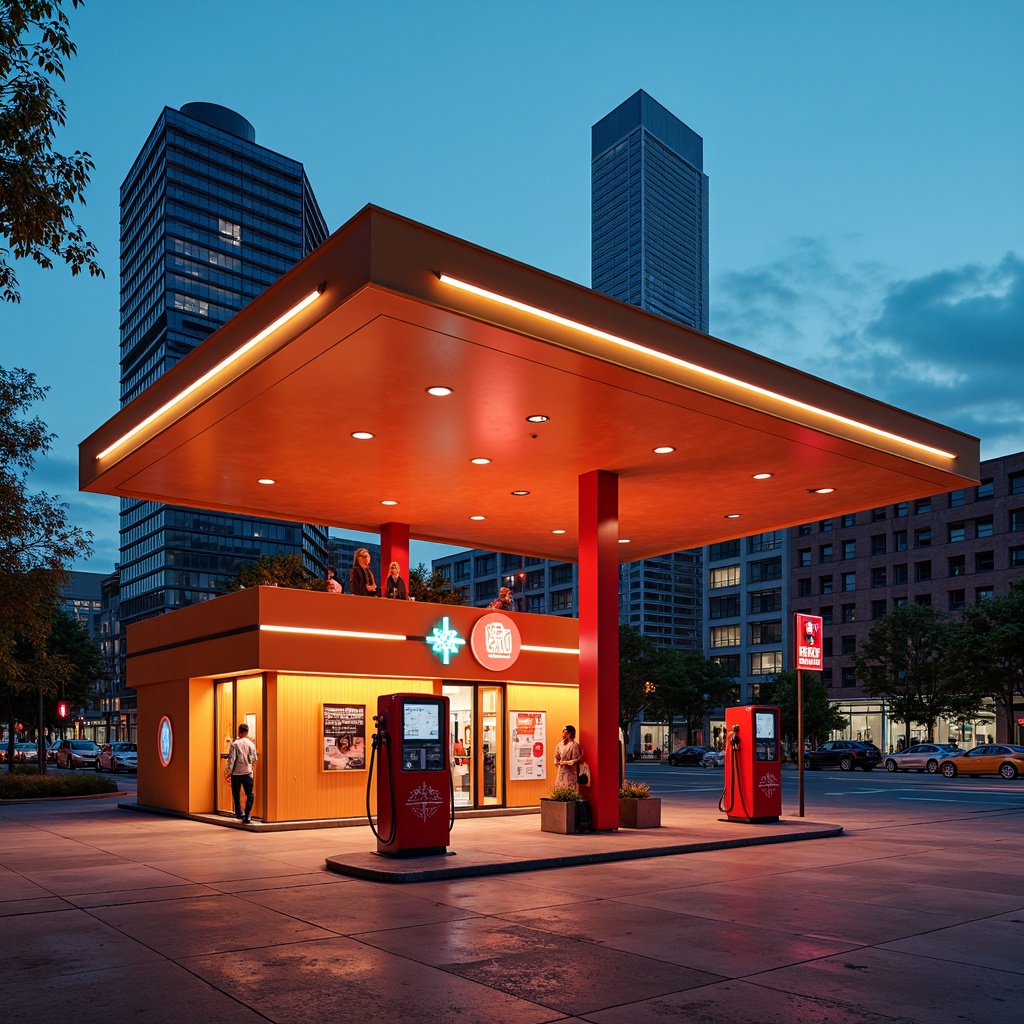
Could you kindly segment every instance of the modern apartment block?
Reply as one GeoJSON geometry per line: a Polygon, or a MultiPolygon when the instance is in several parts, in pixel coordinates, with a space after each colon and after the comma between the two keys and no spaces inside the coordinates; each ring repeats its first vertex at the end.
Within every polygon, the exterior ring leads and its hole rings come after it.
{"type": "MultiPolygon", "coordinates": [[[[1024,452],[981,462],[979,486],[802,525],[789,531],[788,548],[793,567],[788,594],[791,610],[823,616],[824,683],[851,721],[851,734],[888,746],[904,727],[888,721],[880,701],[866,697],[856,678],[853,658],[874,623],[894,608],[913,602],[955,615],[966,607],[1007,593],[1013,580],[1024,579],[1024,452]]],[[[940,740],[952,735],[964,746],[990,739],[1021,743],[1024,729],[1018,725],[1018,737],[999,737],[991,715],[960,728],[959,723],[945,724],[940,740]]]]}
{"type": "MultiPolygon", "coordinates": [[[[215,104],[194,103],[163,110],[121,187],[121,401],[129,402],[325,239],[329,233],[301,163],[256,144],[254,127],[237,113],[215,104]]],[[[120,599],[124,625],[216,596],[215,582],[231,574],[237,563],[270,554],[299,553],[312,570],[321,572],[326,559],[327,531],[323,527],[202,511],[124,499],[121,506],[120,599]]]]}
{"type": "MultiPolygon", "coordinates": [[[[790,548],[787,530],[778,530],[715,544],[705,548],[704,614],[706,625],[705,654],[722,665],[737,684],[737,702],[743,704],[757,701],[759,681],[773,677],[788,667],[790,644],[787,603],[790,575],[790,548]]],[[[715,721],[711,729],[725,724],[715,721]]]]}
{"type": "Polygon", "coordinates": [[[459,591],[468,605],[484,607],[497,598],[500,587],[506,586],[512,589],[518,611],[569,616],[578,616],[577,566],[573,564],[519,555],[472,549],[458,552],[432,561],[432,568],[448,580],[454,590],[459,591]]]}

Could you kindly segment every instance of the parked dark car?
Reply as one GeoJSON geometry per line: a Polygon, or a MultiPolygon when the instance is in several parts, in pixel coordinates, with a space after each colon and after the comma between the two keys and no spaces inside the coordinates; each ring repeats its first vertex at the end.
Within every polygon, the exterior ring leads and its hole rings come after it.
{"type": "Polygon", "coordinates": [[[817,770],[823,768],[838,768],[844,771],[852,771],[857,768],[867,771],[873,770],[881,761],[880,751],[873,744],[849,740],[833,740],[825,743],[816,750],[804,752],[804,769],[817,770]]]}
{"type": "Polygon", "coordinates": [[[884,761],[884,768],[890,772],[916,770],[920,772],[937,773],[940,760],[962,755],[964,751],[954,743],[920,743],[887,755],[884,761]]]}
{"type": "Polygon", "coordinates": [[[703,757],[711,748],[704,746],[686,746],[677,749],[668,755],[667,760],[668,764],[672,766],[688,765],[699,766],[703,757]]]}

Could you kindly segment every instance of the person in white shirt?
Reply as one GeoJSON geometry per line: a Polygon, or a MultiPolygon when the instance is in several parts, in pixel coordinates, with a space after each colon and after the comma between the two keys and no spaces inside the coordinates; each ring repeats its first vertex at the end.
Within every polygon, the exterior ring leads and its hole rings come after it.
{"type": "Polygon", "coordinates": [[[248,737],[249,727],[245,722],[238,725],[238,738],[231,743],[228,753],[226,772],[230,779],[235,816],[241,819],[244,824],[250,823],[252,806],[254,801],[254,765],[258,759],[255,743],[248,737]],[[246,796],[246,807],[242,810],[240,797],[243,790],[246,796]]]}

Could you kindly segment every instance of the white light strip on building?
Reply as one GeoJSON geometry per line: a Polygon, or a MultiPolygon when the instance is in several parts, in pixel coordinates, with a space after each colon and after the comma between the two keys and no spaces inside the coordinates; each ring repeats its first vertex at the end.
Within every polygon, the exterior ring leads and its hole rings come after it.
{"type": "Polygon", "coordinates": [[[789,397],[637,343],[545,310],[446,275],[439,272],[439,280],[443,283],[580,332],[679,367],[782,403],[870,433],[933,455],[952,460],[958,457],[954,454],[789,397]]]}
{"type": "Polygon", "coordinates": [[[527,651],[545,653],[574,655],[578,656],[580,652],[579,648],[565,648],[541,646],[521,644],[520,651],[527,651]]]}
{"type": "Polygon", "coordinates": [[[97,462],[116,450],[154,421],[177,405],[205,383],[214,377],[307,307],[321,295],[323,290],[321,287],[305,296],[302,300],[208,371],[157,410],[143,419],[130,430],[96,456],[97,462]]]}
{"type": "Polygon", "coordinates": [[[293,634],[326,636],[350,638],[372,639],[386,641],[406,641],[409,636],[395,634],[302,627],[281,626],[265,624],[260,624],[260,631],[293,634]]]}

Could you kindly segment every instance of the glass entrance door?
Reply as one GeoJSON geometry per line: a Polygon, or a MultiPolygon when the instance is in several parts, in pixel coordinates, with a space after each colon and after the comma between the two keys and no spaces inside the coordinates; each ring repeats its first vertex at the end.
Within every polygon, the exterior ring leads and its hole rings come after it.
{"type": "Polygon", "coordinates": [[[501,686],[451,685],[443,686],[443,694],[449,698],[451,747],[450,756],[455,808],[464,808],[502,805],[504,800],[504,749],[502,725],[504,704],[504,692],[501,686]]]}
{"type": "MultiPolygon", "coordinates": [[[[235,737],[238,724],[245,722],[249,727],[249,736],[256,744],[258,753],[263,751],[262,723],[263,685],[262,675],[230,680],[217,680],[215,684],[214,727],[217,750],[215,788],[215,808],[218,813],[233,814],[233,807],[230,784],[223,779],[229,746],[235,737]]],[[[255,817],[263,818],[264,788],[260,783],[262,763],[257,761],[255,773],[256,777],[254,812],[255,817]]]]}

